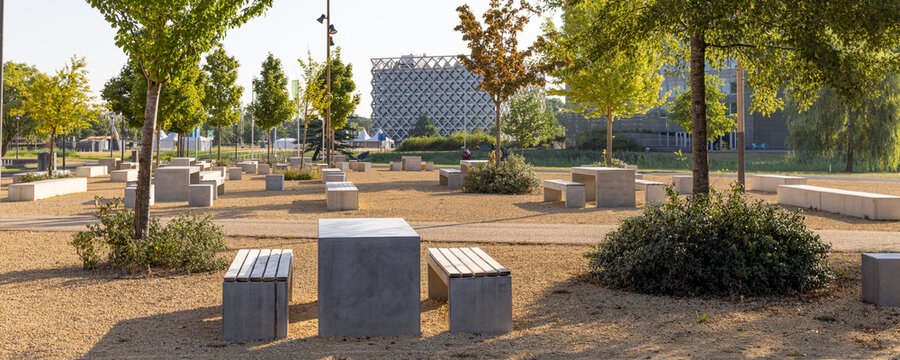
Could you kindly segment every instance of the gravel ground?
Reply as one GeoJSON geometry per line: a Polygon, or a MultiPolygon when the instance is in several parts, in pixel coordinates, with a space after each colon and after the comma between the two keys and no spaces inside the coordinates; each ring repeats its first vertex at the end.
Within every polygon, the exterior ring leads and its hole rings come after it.
{"type": "MultiPolygon", "coordinates": [[[[564,224],[595,224],[616,225],[625,217],[638,215],[643,204],[643,192],[637,192],[638,209],[596,208],[593,202],[583,209],[566,209],[559,203],[544,203],[542,194],[503,195],[469,194],[437,186],[438,172],[394,172],[378,169],[368,173],[349,172],[348,178],[360,189],[360,209],[355,211],[327,212],[324,199],[324,185],[319,181],[287,181],[283,192],[265,192],[264,176],[246,174],[242,180],[226,182],[227,194],[220,197],[212,208],[188,208],[186,203],[156,203],[151,213],[160,216],[172,216],[188,210],[211,215],[219,219],[240,218],[316,219],[327,213],[328,217],[398,217],[417,222],[489,222],[564,224]]],[[[30,202],[8,203],[6,187],[12,179],[5,178],[0,193],[0,214],[31,215],[89,215],[93,210],[94,195],[110,198],[123,196],[124,183],[111,183],[106,176],[89,179],[89,192],[30,202]]],[[[870,231],[900,231],[900,221],[873,221],[819,211],[809,210],[807,214],[807,225],[813,229],[865,230],[870,231]]],[[[840,181],[810,181],[810,184],[845,189],[900,195],[900,183],[840,181]]],[[[774,194],[750,193],[750,197],[772,203],[776,200],[774,194]]],[[[712,178],[713,186],[725,190],[733,179],[712,178]]],[[[568,179],[568,173],[538,173],[543,179],[568,179]]],[[[669,176],[646,176],[649,180],[669,182],[669,176]]]]}
{"type": "MultiPolygon", "coordinates": [[[[634,294],[604,288],[588,281],[584,274],[588,247],[484,244],[479,245],[513,272],[514,331],[501,335],[448,334],[448,312],[445,301],[427,300],[422,292],[422,336],[355,338],[316,338],[316,242],[302,239],[227,239],[229,247],[291,247],[296,254],[294,299],[290,307],[289,337],[273,342],[221,342],[221,272],[191,275],[131,274],[83,270],[69,243],[72,234],[58,233],[0,232],[4,256],[0,257],[0,358],[217,358],[514,358],[712,358],[763,357],[888,358],[897,356],[900,346],[899,312],[893,308],[879,308],[859,301],[859,254],[833,253],[831,262],[841,277],[821,293],[795,297],[755,299],[727,299],[677,298],[634,294]],[[698,316],[706,314],[708,321],[698,323],[698,316]]],[[[422,243],[423,250],[435,244],[422,243]]]]}

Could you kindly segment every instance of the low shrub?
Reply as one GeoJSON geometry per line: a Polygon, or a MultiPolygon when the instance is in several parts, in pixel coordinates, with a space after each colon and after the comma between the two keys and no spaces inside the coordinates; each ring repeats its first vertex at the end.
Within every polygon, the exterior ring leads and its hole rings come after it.
{"type": "Polygon", "coordinates": [[[470,149],[473,149],[482,143],[494,143],[495,138],[481,131],[477,131],[466,134],[460,133],[455,133],[445,137],[440,136],[434,137],[411,137],[406,139],[398,146],[397,151],[453,151],[460,150],[466,143],[470,149]]]}
{"type": "Polygon", "coordinates": [[[526,163],[521,155],[512,154],[498,166],[491,164],[481,164],[469,170],[462,186],[463,191],[473,193],[514,194],[533,193],[539,190],[541,185],[541,178],[536,175],[531,165],[526,163]]]}
{"type": "Polygon", "coordinates": [[[74,177],[70,174],[56,174],[50,175],[45,172],[36,173],[32,172],[33,173],[28,173],[20,178],[19,183],[27,183],[32,182],[52,179],[69,178],[74,177]]]}
{"type": "Polygon", "coordinates": [[[224,234],[220,228],[213,224],[210,217],[203,217],[190,214],[180,214],[165,226],[161,225],[157,219],[150,219],[148,232],[141,241],[132,239],[134,219],[133,211],[122,208],[119,198],[104,204],[96,197],[97,211],[93,214],[101,223],[88,225],[88,230],[75,234],[71,243],[82,261],[84,269],[92,269],[104,266],[119,270],[133,271],[151,268],[159,268],[189,272],[199,272],[223,269],[227,264],[225,260],[219,257],[216,253],[228,249],[223,242],[224,234]]]}
{"type": "Polygon", "coordinates": [[[314,166],[309,166],[300,170],[293,169],[281,170],[276,171],[273,173],[279,174],[283,174],[286,181],[312,180],[321,178],[321,173],[319,168],[314,166]]]}
{"type": "Polygon", "coordinates": [[[603,152],[603,161],[593,163],[588,166],[604,167],[619,168],[626,168],[627,164],[625,162],[614,157],[611,158],[611,161],[607,162],[605,155],[606,155],[605,149],[603,152]]]}
{"type": "Polygon", "coordinates": [[[713,190],[709,195],[690,196],[685,199],[679,198],[671,188],[667,189],[669,199],[665,203],[646,207],[642,215],[625,219],[618,229],[610,233],[587,254],[590,272],[604,285],[642,293],[672,295],[753,296],[778,295],[804,292],[825,286],[832,277],[827,261],[827,253],[831,247],[806,227],[802,213],[767,206],[760,201],[747,201],[739,185],[735,185],[726,196],[713,190]]]}
{"type": "MultiPolygon", "coordinates": [[[[580,134],[575,144],[575,148],[582,150],[605,150],[607,145],[606,132],[606,128],[602,127],[595,127],[580,134]]],[[[637,152],[644,151],[644,148],[638,145],[637,141],[630,137],[617,135],[616,136],[614,131],[612,146],[614,152],[628,151],[637,152]]]]}

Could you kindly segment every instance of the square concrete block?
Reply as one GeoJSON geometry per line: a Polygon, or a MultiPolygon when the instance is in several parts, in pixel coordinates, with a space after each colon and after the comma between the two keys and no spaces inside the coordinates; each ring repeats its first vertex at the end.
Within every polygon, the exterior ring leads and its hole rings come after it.
{"type": "Polygon", "coordinates": [[[326,184],[326,206],[329,211],[351,210],[355,210],[359,208],[358,195],[358,189],[350,182],[330,182],[326,184]]]}
{"type": "Polygon", "coordinates": [[[323,173],[322,177],[324,183],[339,182],[346,182],[347,180],[347,174],[342,172],[326,172],[328,173],[323,173]]]}
{"type": "Polygon", "coordinates": [[[422,169],[421,160],[421,156],[402,156],[401,159],[401,166],[404,171],[421,171],[422,169]]]}
{"type": "Polygon", "coordinates": [[[189,186],[192,184],[199,184],[200,180],[200,171],[198,167],[188,166],[189,167],[170,166],[158,168],[154,172],[155,195],[156,201],[163,202],[189,202],[189,186]]]}
{"type": "Polygon", "coordinates": [[[289,306],[292,296],[292,249],[241,249],[226,272],[222,285],[222,340],[233,341],[271,340],[286,337],[289,317],[289,306]]]}
{"type": "Polygon", "coordinates": [[[861,261],[862,300],[880,306],[900,306],[900,253],[863,253],[861,261]]]}
{"type": "Polygon", "coordinates": [[[94,165],[92,166],[83,166],[76,168],[76,177],[95,177],[109,174],[107,166],[94,165]]]}
{"type": "Polygon", "coordinates": [[[383,219],[319,219],[318,234],[318,326],[319,336],[379,336],[420,335],[420,237],[402,218],[383,219]]]}
{"type": "Polygon", "coordinates": [[[390,171],[401,171],[402,169],[402,167],[401,162],[397,161],[393,161],[389,163],[390,167],[390,171]]]}
{"type": "Polygon", "coordinates": [[[137,169],[139,169],[139,164],[135,162],[122,162],[119,167],[120,170],[137,169]]]}
{"type": "Polygon", "coordinates": [[[228,179],[231,180],[241,180],[242,178],[243,169],[239,167],[231,167],[227,169],[228,175],[228,179]]]}
{"type": "MultiPolygon", "coordinates": [[[[129,186],[124,189],[124,193],[123,204],[125,208],[134,209],[135,205],[137,188],[135,184],[135,186],[129,186]]],[[[149,196],[149,205],[152,207],[155,203],[154,189],[154,185],[150,183],[149,196]]]]}
{"type": "Polygon", "coordinates": [[[693,194],[693,175],[673,175],[672,178],[672,184],[676,193],[681,194],[693,194]]]}
{"type": "Polygon", "coordinates": [[[210,171],[214,171],[219,173],[221,177],[226,178],[227,178],[227,170],[228,168],[224,166],[214,166],[213,168],[212,166],[210,171]]]}
{"type": "Polygon", "coordinates": [[[194,166],[196,163],[196,158],[192,157],[181,157],[179,158],[171,158],[170,161],[170,165],[173,166],[194,166]]]}
{"type": "Polygon", "coordinates": [[[138,174],[138,170],[115,170],[110,173],[110,182],[124,182],[133,181],[137,180],[138,174]]]}
{"type": "Polygon", "coordinates": [[[284,191],[284,174],[268,174],[265,179],[266,183],[266,191],[284,191]]]}
{"type": "Polygon", "coordinates": [[[356,169],[356,164],[360,161],[356,160],[348,160],[347,163],[348,161],[349,170],[351,170],[355,171],[356,169]]]}
{"type": "Polygon", "coordinates": [[[246,160],[239,162],[235,165],[242,168],[243,172],[250,174],[255,174],[257,173],[258,165],[258,161],[254,160],[246,160]]]}
{"type": "Polygon", "coordinates": [[[598,167],[572,167],[571,172],[572,182],[583,183],[585,187],[585,197],[586,201],[591,201],[596,200],[597,207],[635,207],[635,171],[630,169],[598,167]]]}
{"type": "Polygon", "coordinates": [[[189,207],[212,207],[216,191],[214,184],[194,184],[189,186],[189,207]]]}
{"type": "Polygon", "coordinates": [[[120,160],[119,158],[100,158],[102,159],[98,159],[98,164],[101,166],[106,166],[107,168],[107,173],[110,173],[116,170],[119,170],[120,160]]]}
{"type": "Polygon", "coordinates": [[[372,167],[371,169],[372,164],[367,162],[357,162],[354,167],[353,170],[359,172],[367,172],[371,171],[372,167]]]}
{"type": "Polygon", "coordinates": [[[342,170],[340,171],[345,171],[345,172],[350,170],[350,166],[349,162],[336,162],[335,164],[335,168],[342,170]]]}
{"type": "Polygon", "coordinates": [[[430,161],[426,161],[428,162],[422,162],[422,166],[421,166],[423,171],[433,171],[434,169],[434,163],[430,161]]]}
{"type": "Polygon", "coordinates": [[[439,169],[439,184],[444,185],[448,187],[448,189],[456,189],[460,188],[464,181],[462,172],[458,170],[454,169],[439,169]]]}
{"type": "Polygon", "coordinates": [[[807,184],[807,178],[803,177],[795,176],[771,175],[751,175],[749,180],[748,190],[776,193],[778,185],[803,185],[807,184]]]}
{"type": "Polygon", "coordinates": [[[271,165],[263,163],[265,164],[259,164],[257,168],[257,174],[260,175],[266,175],[270,173],[270,166],[271,165]]]}
{"type": "Polygon", "coordinates": [[[346,160],[346,156],[342,154],[335,154],[333,155],[332,156],[332,162],[334,163],[341,162],[345,162],[346,160]]]}

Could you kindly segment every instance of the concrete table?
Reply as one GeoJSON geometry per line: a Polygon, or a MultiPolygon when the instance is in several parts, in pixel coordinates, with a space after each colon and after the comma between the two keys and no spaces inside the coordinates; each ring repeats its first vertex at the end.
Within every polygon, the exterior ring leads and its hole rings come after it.
{"type": "Polygon", "coordinates": [[[422,161],[420,156],[401,156],[401,167],[403,171],[422,171],[421,165],[422,161]]]}
{"type": "Polygon", "coordinates": [[[319,336],[381,336],[420,335],[420,271],[420,236],[401,218],[372,218],[348,219],[319,219],[318,228],[318,326],[319,336]]]}
{"type": "Polygon", "coordinates": [[[597,201],[597,207],[635,207],[635,171],[630,169],[599,167],[573,167],[571,170],[572,181],[585,184],[585,201],[597,201]]]}
{"type": "Polygon", "coordinates": [[[460,163],[460,167],[459,169],[462,173],[464,178],[467,174],[468,170],[473,167],[475,167],[482,164],[489,164],[489,160],[461,160],[460,163]]]}
{"type": "Polygon", "coordinates": [[[862,301],[880,306],[900,306],[900,271],[900,253],[863,253],[861,256],[861,267],[862,301]]]}
{"type": "Polygon", "coordinates": [[[170,165],[173,166],[194,166],[196,163],[196,158],[192,157],[177,157],[175,158],[171,158],[170,161],[170,165]]]}
{"type": "Polygon", "coordinates": [[[158,202],[189,202],[189,185],[200,183],[200,168],[192,166],[168,166],[159,168],[154,171],[155,199],[158,202]]]}

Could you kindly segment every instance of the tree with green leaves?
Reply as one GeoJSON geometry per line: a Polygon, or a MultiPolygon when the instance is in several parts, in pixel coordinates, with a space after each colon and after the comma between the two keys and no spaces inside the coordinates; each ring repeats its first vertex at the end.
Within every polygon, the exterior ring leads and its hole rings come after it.
{"type": "Polygon", "coordinates": [[[2,149],[0,149],[0,156],[5,156],[11,143],[15,136],[27,136],[33,134],[40,125],[40,119],[32,117],[29,113],[23,111],[23,106],[26,94],[36,78],[41,74],[37,68],[23,63],[7,62],[4,65],[3,89],[2,140],[2,149]]]}
{"type": "MultiPolygon", "coordinates": [[[[331,104],[323,91],[320,98],[315,102],[315,107],[319,117],[325,118],[327,107],[331,106],[331,131],[344,128],[346,126],[348,118],[356,109],[360,102],[360,95],[356,90],[356,86],[353,80],[353,65],[343,63],[341,56],[341,48],[337,48],[332,55],[330,67],[331,71],[331,104]]],[[[317,76],[317,82],[324,90],[326,83],[326,76],[324,66],[317,76]]]]}
{"type": "MultiPolygon", "coordinates": [[[[735,119],[727,114],[727,110],[724,101],[725,97],[725,93],[721,91],[719,87],[723,85],[725,81],[717,76],[708,74],[705,81],[706,97],[706,108],[707,142],[711,142],[735,129],[735,119]]],[[[670,120],[678,124],[689,133],[692,133],[691,92],[689,88],[684,91],[677,94],[674,100],[667,105],[670,120]]]]}
{"type": "Polygon", "coordinates": [[[317,81],[318,74],[323,71],[323,65],[314,61],[310,52],[308,51],[306,62],[302,59],[297,59],[302,69],[302,78],[298,85],[297,96],[298,112],[299,116],[302,120],[303,128],[300,165],[301,169],[305,167],[305,154],[307,151],[307,133],[313,112],[316,110],[315,105],[316,101],[323,98],[326,91],[325,87],[317,81]]]}
{"type": "Polygon", "coordinates": [[[665,96],[660,96],[660,85],[664,77],[658,73],[662,63],[654,48],[646,44],[637,44],[633,47],[606,54],[602,63],[592,57],[590,52],[596,45],[596,38],[590,34],[591,25],[602,20],[602,4],[597,1],[584,1],[562,6],[562,26],[558,30],[549,19],[543,26],[548,39],[542,50],[542,54],[560,88],[550,91],[555,95],[565,96],[570,106],[564,111],[582,113],[587,117],[604,117],[606,121],[606,163],[611,163],[613,156],[613,137],[612,126],[615,119],[641,114],[665,102],[665,96]]]}
{"type": "MultiPolygon", "coordinates": [[[[27,113],[30,117],[43,120],[36,130],[39,135],[49,135],[48,147],[53,155],[57,134],[66,133],[72,130],[87,127],[92,123],[99,112],[93,103],[89,88],[86,68],[87,64],[83,58],[72,57],[67,65],[53,76],[38,74],[33,81],[32,86],[26,90],[24,103],[21,109],[14,113],[27,113]]],[[[48,174],[52,175],[55,166],[52,162],[48,168],[48,174]]]]}
{"type": "MultiPolygon", "coordinates": [[[[157,153],[156,161],[158,166],[160,161],[159,152],[159,142],[160,130],[178,133],[179,137],[177,152],[178,156],[184,156],[184,136],[196,127],[204,122],[208,116],[203,105],[206,79],[199,67],[195,66],[184,71],[179,77],[171,79],[160,93],[158,101],[157,124],[155,131],[155,137],[157,153]]],[[[144,77],[136,77],[132,91],[132,111],[136,114],[144,114],[147,83],[144,77]]],[[[134,121],[144,121],[140,116],[134,121]]]]}
{"type": "Polygon", "coordinates": [[[709,191],[705,76],[707,65],[719,69],[738,63],[744,68],[747,86],[753,91],[752,112],[767,115],[784,105],[777,95],[780,89],[789,90],[802,106],[808,106],[820,86],[828,86],[849,103],[858,104],[866,93],[884,78],[885,73],[900,64],[900,29],[896,19],[900,18],[900,8],[886,2],[846,0],[827,1],[805,0],[721,0],[705,1],[659,0],[648,2],[638,2],[627,0],[552,0],[558,6],[568,6],[577,2],[593,2],[597,7],[596,19],[584,32],[592,36],[594,45],[586,51],[596,64],[601,64],[621,52],[647,45],[658,50],[671,70],[678,72],[689,71],[691,98],[693,169],[693,192],[705,194],[709,191]]]}
{"type": "Polygon", "coordinates": [[[109,107],[111,111],[123,117],[130,126],[141,126],[143,121],[142,112],[135,112],[134,101],[132,97],[132,92],[139,71],[130,60],[121,68],[120,73],[107,81],[101,93],[101,98],[109,107]]]}
{"type": "Polygon", "coordinates": [[[788,96],[785,112],[790,133],[788,141],[804,153],[831,158],[836,155],[844,157],[846,164],[844,172],[853,172],[855,159],[862,159],[877,167],[895,172],[900,162],[900,76],[893,74],[882,81],[876,89],[868,94],[860,106],[850,106],[830,88],[825,87],[820,90],[817,98],[807,110],[803,111],[793,96],[788,96]]]}
{"type": "MultiPolygon", "coordinates": [[[[453,29],[462,33],[462,37],[471,51],[469,55],[459,57],[460,62],[470,71],[482,77],[478,88],[489,94],[495,106],[495,123],[496,143],[501,144],[501,106],[521,88],[530,85],[544,86],[543,70],[538,64],[529,60],[542,39],[538,39],[536,43],[524,50],[518,49],[518,35],[529,21],[529,15],[541,13],[539,8],[532,6],[525,0],[520,0],[517,7],[515,0],[491,0],[489,9],[482,15],[483,25],[472,12],[468,5],[462,5],[456,9],[461,23],[453,29]]],[[[502,156],[501,148],[497,147],[494,164],[499,167],[502,156]]]]}
{"type": "Polygon", "coordinates": [[[521,147],[530,147],[538,144],[543,140],[554,136],[563,131],[562,127],[558,122],[553,111],[547,104],[544,90],[536,86],[529,86],[519,90],[517,94],[510,98],[508,111],[503,116],[504,121],[507,125],[507,131],[521,147]]]}
{"type": "Polygon", "coordinates": [[[115,43],[138,63],[147,83],[141,146],[139,174],[135,203],[134,239],[143,239],[149,222],[149,192],[151,173],[152,138],[156,125],[159,96],[164,85],[199,63],[200,56],[224,39],[227,30],[238,27],[262,13],[273,4],[273,0],[244,0],[226,1],[204,0],[170,0],[163,2],[155,0],[85,0],[93,7],[99,10],[116,31],[115,43]]]}
{"type": "Polygon", "coordinates": [[[288,80],[282,68],[281,61],[269,53],[262,65],[262,69],[258,78],[254,78],[253,83],[256,96],[255,102],[250,106],[256,125],[267,133],[267,158],[271,160],[272,139],[271,130],[275,127],[290,119],[294,110],[294,104],[291,100],[288,91],[288,80]]]}
{"type": "Polygon", "coordinates": [[[237,85],[239,62],[233,57],[228,55],[220,45],[206,57],[206,62],[203,67],[207,80],[203,104],[209,114],[207,124],[216,128],[217,146],[217,160],[221,160],[222,127],[228,127],[240,120],[241,95],[244,87],[237,85]]]}
{"type": "Polygon", "coordinates": [[[438,129],[428,117],[421,113],[418,117],[416,122],[409,132],[409,137],[435,137],[440,136],[438,129]]]}

